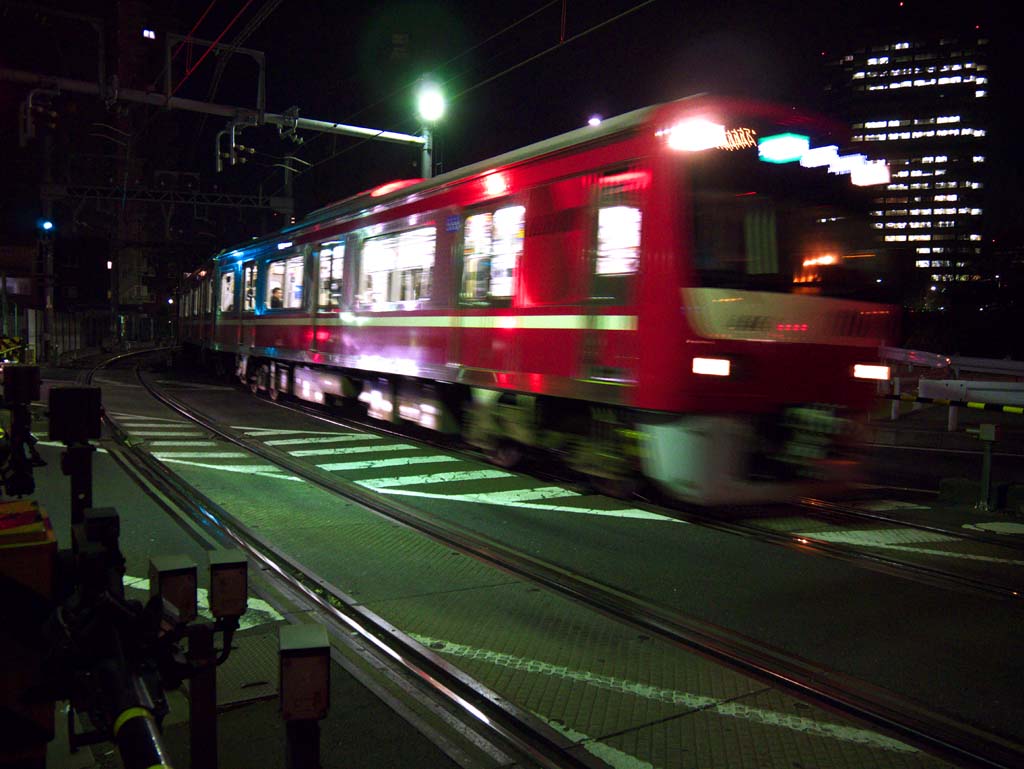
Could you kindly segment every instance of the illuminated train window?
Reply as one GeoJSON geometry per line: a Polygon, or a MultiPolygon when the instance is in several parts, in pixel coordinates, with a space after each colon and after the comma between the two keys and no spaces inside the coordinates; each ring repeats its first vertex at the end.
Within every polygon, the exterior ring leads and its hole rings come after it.
{"type": "Polygon", "coordinates": [[[221,287],[219,307],[221,312],[233,312],[235,309],[235,291],[234,270],[232,267],[229,271],[222,273],[221,278],[221,287]]]}
{"type": "Polygon", "coordinates": [[[267,266],[266,294],[265,299],[267,307],[273,309],[291,309],[303,307],[303,297],[304,256],[300,254],[288,258],[271,262],[267,266]]]}
{"type": "Polygon", "coordinates": [[[491,212],[476,214],[466,218],[464,229],[464,253],[462,295],[463,299],[472,302],[480,302],[492,299],[510,299],[514,292],[515,273],[523,250],[525,206],[510,206],[491,212]]]}
{"type": "Polygon", "coordinates": [[[318,307],[322,309],[337,309],[341,307],[342,289],[342,280],[344,257],[344,243],[339,241],[331,241],[320,244],[318,251],[319,261],[318,307]]]}
{"type": "Polygon", "coordinates": [[[257,270],[255,262],[248,262],[243,267],[243,296],[242,309],[246,312],[251,312],[255,310],[256,300],[256,290],[257,270]]]}
{"type": "Polygon", "coordinates": [[[360,306],[371,309],[411,309],[430,298],[432,286],[436,236],[435,227],[431,226],[369,238],[363,241],[359,273],[357,301],[360,306]]]}

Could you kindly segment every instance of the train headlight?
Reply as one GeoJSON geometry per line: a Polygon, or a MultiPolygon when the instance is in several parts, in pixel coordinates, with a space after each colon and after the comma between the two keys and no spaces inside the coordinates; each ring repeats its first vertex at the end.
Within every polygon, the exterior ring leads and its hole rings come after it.
{"type": "Polygon", "coordinates": [[[726,377],[730,375],[731,369],[731,360],[723,358],[711,358],[695,357],[692,361],[692,369],[693,373],[697,374],[726,377]]]}
{"type": "Polygon", "coordinates": [[[890,379],[890,366],[870,364],[854,364],[853,375],[856,379],[886,381],[890,379]]]}

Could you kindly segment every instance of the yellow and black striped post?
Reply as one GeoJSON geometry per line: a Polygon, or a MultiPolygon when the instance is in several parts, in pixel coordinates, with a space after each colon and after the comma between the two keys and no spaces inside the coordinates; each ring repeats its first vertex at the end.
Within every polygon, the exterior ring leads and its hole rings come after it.
{"type": "Polygon", "coordinates": [[[159,730],[155,718],[148,708],[133,706],[122,711],[115,720],[113,727],[113,734],[125,769],[171,769],[171,763],[163,746],[159,730]]]}
{"type": "Polygon", "coordinates": [[[916,403],[961,407],[977,410],[992,411],[1011,414],[1024,415],[1024,406],[1017,406],[969,401],[961,401],[939,398],[929,398],[917,396],[910,394],[887,394],[880,396],[887,399],[916,403]]]}

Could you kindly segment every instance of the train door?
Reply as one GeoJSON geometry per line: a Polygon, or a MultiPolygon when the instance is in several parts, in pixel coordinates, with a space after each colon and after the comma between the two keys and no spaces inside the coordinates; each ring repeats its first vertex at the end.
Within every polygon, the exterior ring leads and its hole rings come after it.
{"type": "Polygon", "coordinates": [[[246,261],[242,266],[242,280],[241,315],[237,341],[243,352],[247,352],[249,347],[254,345],[255,326],[254,321],[257,304],[257,282],[258,270],[257,261],[246,261]]]}
{"type": "Polygon", "coordinates": [[[592,194],[591,242],[588,247],[590,297],[582,355],[582,379],[614,386],[636,382],[637,347],[635,343],[636,318],[635,305],[636,280],[639,273],[644,212],[643,198],[649,185],[650,173],[634,166],[605,172],[598,176],[592,194]]]}
{"type": "Polygon", "coordinates": [[[219,283],[216,313],[215,334],[214,341],[219,349],[231,349],[238,344],[239,315],[238,294],[238,271],[236,263],[222,268],[219,274],[219,283]]]}
{"type": "Polygon", "coordinates": [[[314,284],[311,296],[315,297],[315,304],[313,309],[312,350],[320,352],[333,353],[338,349],[341,329],[337,322],[343,299],[343,276],[345,245],[344,238],[338,237],[321,242],[314,247],[311,259],[311,271],[314,284]]]}
{"type": "Polygon", "coordinates": [[[510,386],[509,378],[519,370],[519,345],[516,339],[516,311],[512,307],[523,249],[525,228],[525,207],[520,201],[507,199],[496,204],[467,211],[463,222],[461,242],[457,241],[455,248],[461,251],[461,278],[459,286],[460,323],[454,350],[469,382],[510,386]]]}

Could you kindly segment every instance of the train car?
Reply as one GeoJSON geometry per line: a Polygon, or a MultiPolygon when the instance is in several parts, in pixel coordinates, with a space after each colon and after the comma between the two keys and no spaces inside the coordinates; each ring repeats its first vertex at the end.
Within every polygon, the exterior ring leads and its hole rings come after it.
{"type": "Polygon", "coordinates": [[[591,478],[600,490],[626,495],[642,477],[680,500],[710,505],[783,499],[850,476],[850,440],[888,370],[876,363],[877,349],[894,330],[895,309],[863,299],[886,278],[886,261],[860,208],[862,186],[887,180],[885,164],[840,151],[842,127],[787,107],[699,96],[634,111],[428,180],[395,181],[314,212],[293,226],[222,252],[191,274],[182,304],[182,340],[233,369],[252,391],[316,402],[358,399],[370,416],[462,435],[502,465],[511,466],[527,451],[549,452],[591,478]]]}

